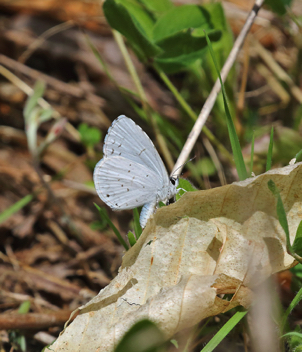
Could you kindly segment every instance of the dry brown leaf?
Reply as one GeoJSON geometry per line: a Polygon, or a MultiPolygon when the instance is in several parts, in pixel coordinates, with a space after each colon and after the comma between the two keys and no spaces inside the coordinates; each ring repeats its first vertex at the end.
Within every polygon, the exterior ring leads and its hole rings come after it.
{"type": "Polygon", "coordinates": [[[153,219],[149,221],[145,230],[136,245],[125,254],[118,276],[93,299],[80,309],[80,313],[74,321],[62,334],[50,349],[56,351],[89,352],[112,351],[118,342],[131,325],[141,319],[148,318],[157,323],[168,339],[179,331],[194,325],[204,318],[224,312],[240,304],[247,308],[252,301],[252,289],[272,274],[289,268],[295,264],[294,260],[286,251],[286,238],[276,216],[276,200],[267,187],[267,183],[271,178],[280,190],[287,215],[292,241],[302,216],[301,197],[302,162],[281,169],[277,169],[247,180],[211,190],[186,193],[178,202],[158,210],[153,219]],[[233,294],[232,301],[227,301],[218,297],[219,292],[233,294]]]}

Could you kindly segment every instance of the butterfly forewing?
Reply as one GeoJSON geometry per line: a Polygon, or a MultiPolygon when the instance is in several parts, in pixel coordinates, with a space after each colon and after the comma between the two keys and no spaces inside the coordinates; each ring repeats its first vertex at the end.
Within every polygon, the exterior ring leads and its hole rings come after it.
{"type": "Polygon", "coordinates": [[[148,168],[132,160],[119,156],[113,156],[115,157],[104,158],[96,165],[94,173],[94,183],[98,194],[101,199],[114,210],[131,209],[156,199],[156,190],[158,186],[158,175],[148,168]]]}
{"type": "Polygon", "coordinates": [[[165,185],[168,184],[169,180],[166,169],[154,145],[146,133],[130,119],[123,115],[121,115],[113,122],[106,136],[103,151],[105,157],[109,158],[115,156],[120,156],[140,164],[156,173],[162,180],[165,185]]]}

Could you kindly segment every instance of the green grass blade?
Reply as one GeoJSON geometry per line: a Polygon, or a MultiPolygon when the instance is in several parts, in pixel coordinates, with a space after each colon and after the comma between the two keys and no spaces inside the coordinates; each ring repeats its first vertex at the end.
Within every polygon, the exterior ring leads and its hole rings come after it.
{"type": "Polygon", "coordinates": [[[302,149],[296,154],[295,159],[297,160],[301,157],[302,153],[302,149]]]}
{"type": "Polygon", "coordinates": [[[251,153],[250,168],[250,176],[252,176],[253,168],[254,150],[255,134],[253,130],[253,132],[251,146],[251,153]]]}
{"type": "Polygon", "coordinates": [[[142,232],[142,229],[140,225],[139,218],[140,217],[139,212],[137,208],[135,208],[134,210],[133,208],[134,222],[134,229],[136,238],[137,240],[140,236],[142,232]]]}
{"type": "Polygon", "coordinates": [[[287,322],[288,316],[301,300],[302,298],[302,288],[300,288],[300,289],[294,298],[285,312],[282,317],[281,325],[280,327],[281,333],[283,332],[287,322]]]}
{"type": "Polygon", "coordinates": [[[34,196],[32,195],[28,195],[18,201],[10,207],[2,212],[0,215],[0,224],[2,223],[12,215],[21,209],[28,204],[32,200],[34,196]]]}
{"type": "Polygon", "coordinates": [[[268,151],[266,167],[266,171],[269,171],[271,169],[272,159],[273,146],[273,142],[274,130],[272,126],[270,137],[270,141],[268,151]]]}
{"type": "Polygon", "coordinates": [[[129,248],[127,244],[117,229],[111,221],[106,212],[95,203],[94,204],[95,206],[99,212],[101,217],[106,220],[108,224],[114,232],[117,237],[119,241],[124,247],[127,251],[129,248]]]}
{"type": "Polygon", "coordinates": [[[292,245],[293,251],[296,253],[301,257],[302,257],[302,222],[301,220],[297,229],[295,238],[292,245]]]}
{"type": "Polygon", "coordinates": [[[24,110],[24,114],[25,120],[27,120],[33,109],[37,106],[39,98],[40,98],[43,96],[45,88],[45,83],[41,81],[37,81],[34,87],[33,94],[30,96],[28,98],[26,102],[24,110]]]}
{"type": "Polygon", "coordinates": [[[101,66],[105,73],[111,81],[123,94],[127,94],[133,96],[137,98],[139,98],[139,94],[134,91],[129,89],[125,87],[119,86],[111,74],[105,62],[101,56],[98,50],[95,46],[90,39],[88,35],[85,34],[85,37],[86,41],[94,55],[99,62],[101,66]]]}
{"type": "Polygon", "coordinates": [[[289,236],[289,232],[288,223],[287,221],[286,214],[283,204],[280,194],[280,192],[273,181],[269,179],[268,183],[268,187],[277,199],[277,213],[279,221],[283,229],[287,236],[289,236]]]}
{"type": "Polygon", "coordinates": [[[207,344],[201,351],[202,352],[210,352],[214,350],[218,345],[229,333],[240,321],[247,313],[247,311],[239,312],[238,310],[235,315],[231,317],[228,321],[215,335],[207,344]]]}
{"type": "Polygon", "coordinates": [[[220,73],[216,59],[210,40],[208,36],[205,31],[206,38],[208,45],[208,47],[214,63],[221,85],[222,92],[224,104],[227,120],[227,125],[232,149],[235,163],[236,167],[240,180],[244,180],[248,177],[240,145],[238,137],[235,128],[228,106],[227,97],[224,85],[222,81],[220,73]]]}
{"type": "MultiPolygon", "coordinates": [[[[276,210],[279,222],[283,229],[286,235],[286,244],[288,253],[294,257],[299,263],[302,263],[302,258],[296,253],[295,252],[290,241],[290,236],[288,224],[286,214],[283,203],[281,197],[280,192],[273,181],[269,179],[268,183],[268,187],[273,194],[274,194],[277,199],[277,205],[276,210]]],[[[299,234],[298,239],[299,237],[301,238],[299,234]]]]}
{"type": "Polygon", "coordinates": [[[269,179],[268,183],[268,187],[277,199],[277,210],[276,208],[278,219],[287,237],[287,240],[289,243],[290,246],[289,231],[288,224],[285,210],[283,204],[280,194],[280,192],[273,181],[269,179]]]}
{"type": "Polygon", "coordinates": [[[101,65],[101,66],[110,80],[114,82],[114,79],[109,71],[105,62],[101,56],[98,50],[93,43],[90,38],[87,34],[84,35],[86,42],[90,48],[94,55],[101,65]]]}

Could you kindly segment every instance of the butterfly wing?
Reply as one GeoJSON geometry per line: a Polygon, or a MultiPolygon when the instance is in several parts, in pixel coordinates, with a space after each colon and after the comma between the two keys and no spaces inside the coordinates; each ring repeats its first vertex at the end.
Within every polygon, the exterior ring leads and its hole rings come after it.
{"type": "Polygon", "coordinates": [[[169,183],[169,178],[165,167],[154,145],[148,136],[139,126],[134,123],[134,121],[124,115],[120,115],[116,120],[114,120],[105,138],[103,152],[105,157],[110,158],[108,157],[119,156],[128,159],[142,165],[157,174],[165,185],[169,183]]]}
{"type": "Polygon", "coordinates": [[[158,175],[145,166],[127,158],[120,156],[114,156],[109,158],[105,157],[96,165],[93,177],[96,190],[100,198],[109,206],[114,210],[132,209],[143,204],[156,200],[156,190],[158,186],[158,175]]]}

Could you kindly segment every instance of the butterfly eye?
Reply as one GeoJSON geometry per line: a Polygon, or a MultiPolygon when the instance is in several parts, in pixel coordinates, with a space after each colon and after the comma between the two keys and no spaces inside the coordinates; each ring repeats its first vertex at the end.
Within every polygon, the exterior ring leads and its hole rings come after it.
{"type": "Polygon", "coordinates": [[[175,185],[176,181],[177,180],[173,177],[170,177],[170,183],[171,181],[172,185],[175,185]]]}

